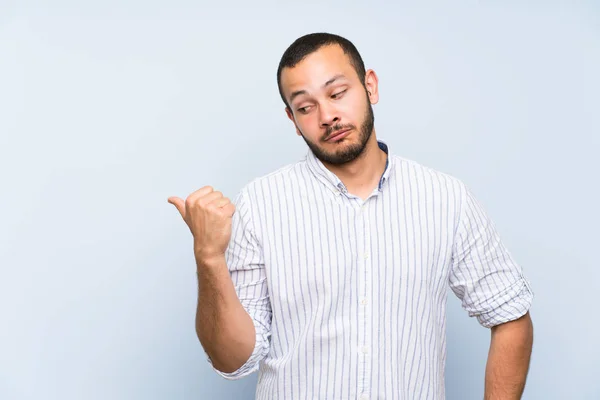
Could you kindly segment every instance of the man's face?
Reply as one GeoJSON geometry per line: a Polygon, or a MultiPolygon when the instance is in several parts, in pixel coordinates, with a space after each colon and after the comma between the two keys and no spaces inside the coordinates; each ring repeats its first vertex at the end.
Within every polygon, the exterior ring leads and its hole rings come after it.
{"type": "Polygon", "coordinates": [[[284,95],[289,105],[288,116],[294,123],[298,134],[302,136],[316,157],[327,163],[338,165],[352,161],[362,153],[373,130],[374,116],[367,92],[350,61],[338,45],[324,47],[309,55],[293,68],[284,68],[281,75],[281,84],[284,95]]]}

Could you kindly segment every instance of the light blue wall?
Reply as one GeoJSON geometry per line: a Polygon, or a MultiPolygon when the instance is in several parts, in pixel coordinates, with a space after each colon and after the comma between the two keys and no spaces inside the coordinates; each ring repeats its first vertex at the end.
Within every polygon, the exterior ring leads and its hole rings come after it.
{"type": "MultiPolygon", "coordinates": [[[[237,382],[224,381],[210,370],[194,332],[196,290],[191,238],[175,209],[165,201],[169,195],[183,196],[206,184],[213,185],[232,197],[245,182],[302,157],[306,148],[286,117],[277,92],[275,73],[280,54],[297,36],[316,30],[338,32],[355,42],[367,62],[379,74],[381,99],[375,110],[377,133],[399,154],[464,179],[483,202],[515,256],[522,264],[537,294],[532,314],[537,337],[525,399],[600,399],[599,295],[600,291],[599,241],[600,59],[600,5],[596,2],[452,2],[452,7],[333,3],[310,1],[289,3],[225,2],[114,0],[89,2],[57,1],[0,2],[0,399],[82,400],[253,399],[256,376],[237,382]]],[[[481,399],[489,332],[467,317],[456,298],[449,297],[447,388],[449,399],[481,399]]]]}

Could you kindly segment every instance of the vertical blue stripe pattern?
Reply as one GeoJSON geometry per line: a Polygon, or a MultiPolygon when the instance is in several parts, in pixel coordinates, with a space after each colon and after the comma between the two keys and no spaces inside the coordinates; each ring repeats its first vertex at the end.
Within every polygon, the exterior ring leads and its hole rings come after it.
{"type": "Polygon", "coordinates": [[[460,300],[466,312],[486,328],[516,319],[529,311],[533,298],[533,291],[521,268],[504,245],[491,219],[466,185],[456,178],[391,153],[387,144],[380,140],[378,145],[389,155],[386,168],[378,186],[365,201],[348,192],[342,182],[309,151],[304,159],[256,179],[244,186],[235,199],[236,209],[233,219],[231,240],[226,253],[227,264],[240,301],[255,323],[256,343],[253,353],[243,366],[231,373],[214,370],[226,379],[238,379],[258,370],[257,399],[445,399],[444,373],[446,358],[446,300],[449,287],[460,300]]]}

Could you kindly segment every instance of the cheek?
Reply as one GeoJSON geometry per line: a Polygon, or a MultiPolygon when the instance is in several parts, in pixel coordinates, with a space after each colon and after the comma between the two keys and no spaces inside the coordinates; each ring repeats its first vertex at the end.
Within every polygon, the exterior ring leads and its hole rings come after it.
{"type": "Polygon", "coordinates": [[[319,132],[320,128],[319,126],[318,119],[314,112],[309,115],[303,116],[297,120],[297,126],[302,132],[305,136],[312,137],[319,132]]]}
{"type": "Polygon", "coordinates": [[[355,124],[361,121],[365,113],[366,108],[368,105],[365,100],[357,99],[352,99],[343,105],[342,112],[343,114],[342,118],[345,117],[346,121],[350,122],[355,124]]]}
{"type": "Polygon", "coordinates": [[[347,104],[345,104],[346,107],[351,110],[355,113],[358,111],[363,110],[367,105],[367,100],[368,99],[356,96],[349,100],[347,104]]]}

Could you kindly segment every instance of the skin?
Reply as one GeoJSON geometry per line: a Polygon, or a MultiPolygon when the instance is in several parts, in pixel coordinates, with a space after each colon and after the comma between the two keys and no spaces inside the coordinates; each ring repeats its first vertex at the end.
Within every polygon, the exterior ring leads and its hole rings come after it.
{"type": "Polygon", "coordinates": [[[525,387],[530,361],[533,343],[533,325],[530,314],[528,313],[519,319],[496,326],[491,329],[491,340],[485,375],[485,385],[484,400],[520,400],[525,387]]]}
{"type": "Polygon", "coordinates": [[[281,75],[282,90],[289,106],[285,110],[288,117],[294,124],[297,134],[301,136],[327,168],[337,175],[351,193],[365,199],[378,184],[384,170],[387,156],[378,146],[375,129],[371,126],[370,132],[363,131],[368,124],[370,106],[378,102],[378,77],[372,69],[366,72],[364,86],[348,58],[338,45],[324,47],[309,55],[293,68],[285,68],[281,75]],[[326,140],[338,131],[351,128],[349,135],[338,141],[326,140]]]}
{"type": "Polygon", "coordinates": [[[175,206],[193,235],[194,253],[197,266],[198,284],[198,299],[195,324],[198,338],[216,368],[224,372],[233,372],[243,365],[252,353],[255,343],[255,330],[252,320],[241,304],[237,295],[226,264],[225,251],[231,236],[232,217],[235,211],[234,204],[220,192],[209,186],[205,186],[189,195],[185,200],[177,197],[170,197],[167,201],[175,206]]]}
{"type": "MultiPolygon", "coordinates": [[[[387,155],[378,146],[373,122],[371,106],[379,101],[378,78],[373,70],[367,70],[363,82],[340,47],[333,45],[324,47],[309,55],[294,67],[283,69],[281,77],[282,90],[289,106],[285,110],[296,131],[326,167],[339,177],[350,193],[365,200],[378,184],[385,167],[387,155]],[[339,140],[330,140],[336,133],[348,129],[348,135],[339,140]]],[[[199,291],[196,319],[196,331],[200,341],[216,368],[224,372],[233,372],[243,365],[251,354],[255,344],[255,331],[252,321],[241,305],[228,272],[224,254],[231,236],[231,219],[235,210],[229,199],[208,185],[185,198],[171,197],[167,200],[176,207],[189,228],[194,238],[194,252],[197,266],[199,291]]],[[[524,388],[532,349],[533,328],[530,316],[526,315],[516,320],[491,328],[491,340],[485,375],[485,400],[520,399],[524,388]]]]}

